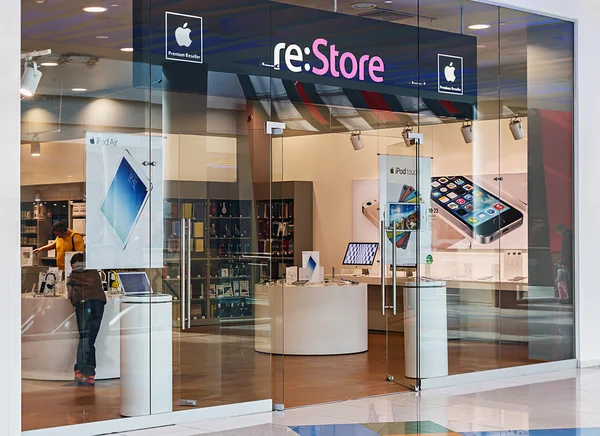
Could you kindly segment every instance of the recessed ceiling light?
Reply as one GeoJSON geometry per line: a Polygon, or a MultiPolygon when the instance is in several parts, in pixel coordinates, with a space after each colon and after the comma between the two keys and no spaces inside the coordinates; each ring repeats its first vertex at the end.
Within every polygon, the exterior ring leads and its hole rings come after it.
{"type": "Polygon", "coordinates": [[[500,26],[504,26],[508,24],[507,22],[500,22],[499,24],[500,26]]]}
{"type": "Polygon", "coordinates": [[[118,7],[119,5],[115,3],[114,3],[109,6],[113,7],[118,7]]]}
{"type": "Polygon", "coordinates": [[[477,45],[477,48],[481,49],[486,48],[486,45],[477,45]]]}
{"type": "Polygon", "coordinates": [[[77,92],[84,92],[88,90],[85,88],[72,88],[72,90],[70,91],[77,92]]]}
{"type": "Polygon", "coordinates": [[[101,35],[97,36],[96,35],[96,39],[109,39],[109,36],[101,35]]]}
{"type": "Polygon", "coordinates": [[[391,0],[385,0],[384,3],[386,4],[390,4],[394,2],[391,0]]]}
{"type": "Polygon", "coordinates": [[[372,9],[376,7],[376,3],[360,2],[358,3],[351,4],[351,8],[356,9],[372,9]]]}
{"type": "Polygon", "coordinates": [[[120,51],[125,52],[133,52],[133,48],[127,47],[125,48],[121,48],[120,51]]]}
{"type": "Polygon", "coordinates": [[[468,26],[469,29],[474,30],[483,30],[488,29],[492,26],[489,24],[476,24],[468,26]]]}
{"type": "Polygon", "coordinates": [[[91,13],[100,13],[108,11],[106,7],[98,6],[88,6],[90,7],[85,7],[84,6],[83,11],[91,13]]]}
{"type": "Polygon", "coordinates": [[[56,62],[44,62],[40,63],[40,66],[47,67],[53,67],[58,66],[58,63],[56,62]]]}

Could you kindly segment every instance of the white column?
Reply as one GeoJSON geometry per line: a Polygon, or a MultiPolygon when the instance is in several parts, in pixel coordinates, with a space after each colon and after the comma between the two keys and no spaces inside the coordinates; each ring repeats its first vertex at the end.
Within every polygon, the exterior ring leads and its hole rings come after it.
{"type": "Polygon", "coordinates": [[[597,231],[600,214],[600,198],[595,187],[600,160],[599,132],[597,125],[600,90],[598,76],[600,69],[600,58],[597,52],[597,29],[600,22],[600,2],[592,0],[475,0],[484,3],[493,4],[565,19],[576,20],[575,60],[576,80],[575,100],[575,200],[575,272],[577,324],[577,356],[581,366],[600,366],[600,342],[597,337],[600,332],[600,319],[598,312],[600,305],[600,290],[598,284],[598,251],[600,247],[600,232],[597,231]]]}
{"type": "Polygon", "coordinates": [[[0,206],[2,210],[0,217],[0,228],[2,228],[2,250],[0,250],[0,271],[2,294],[2,302],[0,306],[0,435],[19,435],[21,431],[21,390],[20,295],[20,262],[19,258],[20,236],[20,102],[19,98],[20,70],[20,14],[21,2],[17,0],[4,0],[0,17],[0,58],[3,62],[0,68],[0,130],[1,134],[0,149],[0,206]]]}

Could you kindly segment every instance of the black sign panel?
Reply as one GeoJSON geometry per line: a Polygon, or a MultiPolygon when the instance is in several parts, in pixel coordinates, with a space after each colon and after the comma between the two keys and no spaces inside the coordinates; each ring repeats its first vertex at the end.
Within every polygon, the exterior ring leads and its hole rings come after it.
{"type": "Polygon", "coordinates": [[[155,2],[148,8],[147,0],[138,0],[133,14],[137,25],[134,46],[137,59],[159,65],[174,62],[203,63],[208,70],[272,77],[309,83],[317,83],[376,92],[469,103],[475,103],[477,95],[476,66],[476,39],[470,36],[381,21],[284,4],[256,0],[188,1],[169,1],[155,2]]]}

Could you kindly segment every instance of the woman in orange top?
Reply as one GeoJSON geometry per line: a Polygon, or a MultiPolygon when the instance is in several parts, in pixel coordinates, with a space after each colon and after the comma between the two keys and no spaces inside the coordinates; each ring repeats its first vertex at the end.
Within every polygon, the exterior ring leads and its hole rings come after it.
{"type": "Polygon", "coordinates": [[[53,233],[56,237],[56,240],[52,243],[34,250],[33,253],[38,253],[43,251],[56,250],[57,267],[61,270],[65,270],[65,253],[72,251],[83,252],[85,247],[83,236],[68,228],[67,224],[64,222],[58,222],[53,227],[53,233]]]}

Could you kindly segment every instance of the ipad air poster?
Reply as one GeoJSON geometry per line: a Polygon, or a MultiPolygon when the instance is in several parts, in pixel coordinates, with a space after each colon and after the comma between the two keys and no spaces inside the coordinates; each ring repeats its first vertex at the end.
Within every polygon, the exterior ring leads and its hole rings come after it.
{"type": "Polygon", "coordinates": [[[86,183],[87,217],[86,253],[88,267],[96,269],[139,268],[162,267],[163,259],[163,138],[136,135],[86,132],[86,183]]]}

